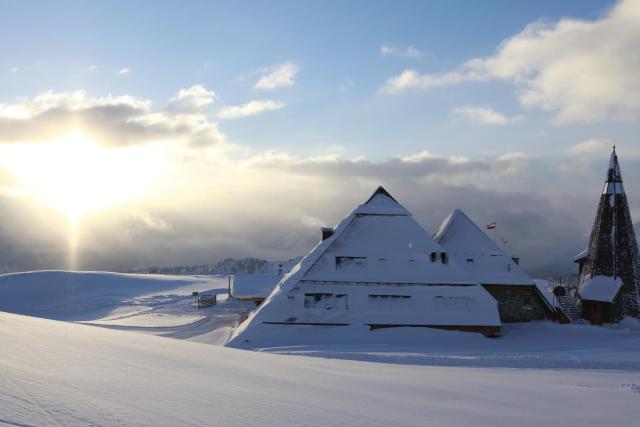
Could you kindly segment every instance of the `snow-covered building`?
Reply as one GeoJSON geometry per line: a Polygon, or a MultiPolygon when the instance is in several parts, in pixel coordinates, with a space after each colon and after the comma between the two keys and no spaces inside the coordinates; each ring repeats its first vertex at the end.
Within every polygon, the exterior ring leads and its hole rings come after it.
{"type": "Polygon", "coordinates": [[[600,199],[588,246],[573,259],[579,264],[578,295],[583,317],[595,324],[619,321],[625,316],[640,316],[640,260],[636,238],[622,179],[618,158],[614,148],[610,157],[605,183],[600,199]]]}
{"type": "Polygon", "coordinates": [[[284,274],[288,273],[293,267],[298,264],[303,257],[290,258],[286,261],[268,261],[261,269],[261,273],[251,274],[235,274],[231,276],[229,290],[229,297],[245,301],[252,301],[258,304],[262,303],[269,295],[280,281],[284,274]]]}
{"type": "Polygon", "coordinates": [[[284,276],[281,274],[234,274],[231,279],[229,292],[231,297],[243,301],[252,301],[259,305],[265,300],[284,276]]]}
{"type": "Polygon", "coordinates": [[[451,257],[464,267],[476,281],[480,283],[497,301],[501,320],[505,323],[546,319],[554,317],[554,309],[543,296],[531,277],[519,267],[518,263],[485,234],[463,211],[456,209],[445,219],[433,237],[443,247],[447,250],[451,257]]]}
{"type": "Polygon", "coordinates": [[[480,332],[490,335],[498,335],[501,324],[495,299],[415,221],[410,212],[401,205],[383,188],[379,187],[368,200],[341,221],[333,230],[323,230],[323,240],[281,281],[268,298],[237,330],[229,345],[242,345],[244,341],[267,340],[279,333],[291,333],[294,326],[316,327],[330,327],[367,326],[371,329],[407,326],[451,329],[480,332]]]}

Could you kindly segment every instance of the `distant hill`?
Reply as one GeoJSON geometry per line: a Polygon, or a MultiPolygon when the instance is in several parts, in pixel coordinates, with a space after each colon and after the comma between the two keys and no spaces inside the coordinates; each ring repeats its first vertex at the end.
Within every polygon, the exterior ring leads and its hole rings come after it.
{"type": "Polygon", "coordinates": [[[160,267],[156,266],[146,267],[142,267],[125,272],[129,273],[152,274],[185,275],[222,275],[245,274],[280,274],[288,272],[300,259],[299,257],[290,259],[286,261],[271,261],[250,257],[238,259],[232,258],[227,258],[213,265],[181,266],[170,266],[160,267]]]}

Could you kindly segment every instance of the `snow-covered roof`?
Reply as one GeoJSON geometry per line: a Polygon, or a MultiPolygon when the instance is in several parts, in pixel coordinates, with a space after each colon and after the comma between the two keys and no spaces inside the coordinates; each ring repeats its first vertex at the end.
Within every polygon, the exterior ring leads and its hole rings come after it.
{"type": "Polygon", "coordinates": [[[581,252],[576,255],[573,259],[574,262],[578,262],[588,257],[589,255],[589,248],[587,245],[581,252]]]}
{"type": "Polygon", "coordinates": [[[462,266],[448,256],[445,250],[414,219],[410,213],[380,186],[365,203],[359,206],[336,226],[334,234],[319,243],[276,287],[271,295],[235,333],[236,338],[242,335],[256,337],[255,333],[245,334],[245,330],[266,322],[286,322],[294,318],[298,322],[304,322],[305,316],[312,316],[315,322],[326,322],[350,324],[368,321],[391,322],[365,304],[369,293],[381,292],[388,295],[391,289],[413,299],[414,309],[397,311],[391,314],[395,322],[424,324],[425,320],[437,325],[450,325],[455,324],[500,326],[500,321],[495,301],[462,266]],[[337,310],[315,313],[295,302],[309,292],[324,295],[333,295],[337,298],[349,295],[349,308],[346,313],[337,310]],[[451,301],[450,304],[463,304],[466,308],[449,316],[432,314],[433,305],[437,301],[451,301]]]}
{"type": "Polygon", "coordinates": [[[282,275],[272,274],[237,274],[233,276],[231,283],[231,295],[235,298],[264,298],[268,297],[278,283],[283,277],[282,275]]]}
{"type": "Polygon", "coordinates": [[[401,205],[380,185],[367,201],[356,208],[353,213],[367,215],[391,215],[410,216],[410,213],[401,205]]]}
{"type": "Polygon", "coordinates": [[[587,300],[605,302],[613,302],[619,291],[623,283],[620,277],[600,276],[593,276],[586,279],[580,284],[578,292],[582,299],[587,300]]]}
{"type": "Polygon", "coordinates": [[[513,260],[513,259],[500,248],[465,214],[460,209],[456,209],[446,218],[434,236],[435,240],[441,245],[470,272],[474,279],[483,284],[532,285],[533,281],[513,260]]]}

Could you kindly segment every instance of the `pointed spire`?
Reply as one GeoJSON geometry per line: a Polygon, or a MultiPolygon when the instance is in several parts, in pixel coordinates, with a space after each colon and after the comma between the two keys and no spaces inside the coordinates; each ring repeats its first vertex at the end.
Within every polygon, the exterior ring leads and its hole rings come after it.
{"type": "Polygon", "coordinates": [[[397,200],[392,196],[388,192],[383,186],[378,186],[377,188],[372,195],[364,204],[368,203],[377,196],[381,196],[379,195],[385,196],[397,203],[397,200]]]}
{"type": "Polygon", "coordinates": [[[397,201],[394,197],[381,186],[379,186],[368,200],[357,208],[354,213],[358,214],[383,215],[410,215],[408,211],[401,205],[397,201]]]}
{"type": "Polygon", "coordinates": [[[624,194],[624,190],[622,177],[617,155],[614,144],[610,159],[606,179],[603,191],[603,194],[624,194]]]}

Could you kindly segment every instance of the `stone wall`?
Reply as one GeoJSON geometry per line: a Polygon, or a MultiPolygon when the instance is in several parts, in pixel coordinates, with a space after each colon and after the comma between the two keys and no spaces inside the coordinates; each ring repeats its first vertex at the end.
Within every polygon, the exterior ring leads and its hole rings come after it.
{"type": "Polygon", "coordinates": [[[526,322],[536,320],[553,319],[553,314],[545,303],[534,285],[529,286],[525,285],[500,285],[484,284],[483,287],[496,299],[501,320],[504,323],[526,322]]]}

